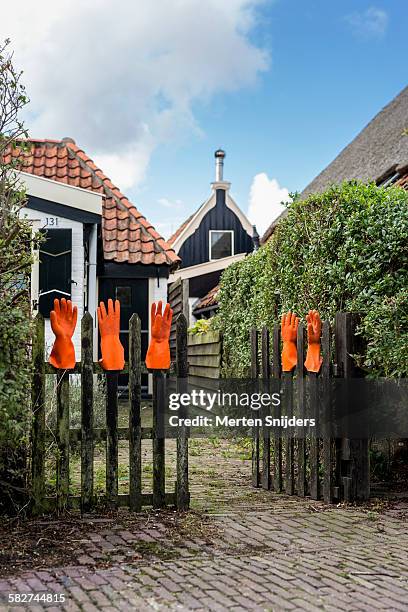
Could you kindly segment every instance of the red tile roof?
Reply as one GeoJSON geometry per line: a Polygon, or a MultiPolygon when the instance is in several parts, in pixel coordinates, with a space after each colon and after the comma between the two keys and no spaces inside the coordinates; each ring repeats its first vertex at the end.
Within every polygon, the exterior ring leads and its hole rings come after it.
{"type": "Polygon", "coordinates": [[[398,179],[395,184],[398,186],[399,186],[408,191],[408,168],[406,168],[404,172],[402,172],[400,177],[398,179]]]}
{"type": "Polygon", "coordinates": [[[23,143],[27,146],[10,150],[4,162],[8,163],[12,158],[17,158],[19,170],[63,183],[101,193],[104,197],[103,204],[102,228],[104,259],[108,261],[162,265],[168,265],[173,269],[178,266],[180,259],[172,248],[139,211],[96,165],[90,157],[69,138],[58,140],[45,140],[29,139],[23,143]]]}
{"type": "Polygon", "coordinates": [[[211,289],[204,297],[200,299],[194,307],[193,310],[195,312],[205,308],[214,307],[218,306],[218,293],[221,286],[217,285],[211,289]]]}

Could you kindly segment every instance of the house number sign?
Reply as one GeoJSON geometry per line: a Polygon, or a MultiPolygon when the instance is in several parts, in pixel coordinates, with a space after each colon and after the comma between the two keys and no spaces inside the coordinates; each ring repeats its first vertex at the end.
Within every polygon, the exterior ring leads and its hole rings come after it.
{"type": "Polygon", "coordinates": [[[58,227],[59,225],[59,221],[58,217],[46,217],[45,222],[45,226],[54,227],[58,227]]]}

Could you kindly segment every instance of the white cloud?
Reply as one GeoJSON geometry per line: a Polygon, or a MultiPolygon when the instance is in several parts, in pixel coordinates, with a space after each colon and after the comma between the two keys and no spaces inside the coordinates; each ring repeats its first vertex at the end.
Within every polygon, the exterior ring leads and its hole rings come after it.
{"type": "Polygon", "coordinates": [[[363,12],[354,12],[347,16],[346,19],[353,32],[357,36],[367,38],[380,38],[385,34],[388,24],[388,14],[383,10],[372,6],[363,12]]]}
{"type": "Polygon", "coordinates": [[[120,153],[98,153],[92,157],[96,164],[119,186],[122,191],[125,191],[133,186],[141,183],[145,177],[145,172],[149,162],[150,156],[154,147],[153,143],[146,138],[138,142],[125,146],[120,153]]]}
{"type": "Polygon", "coordinates": [[[183,224],[188,216],[188,213],[181,216],[176,216],[173,214],[168,217],[161,217],[159,221],[155,223],[155,228],[165,239],[169,239],[172,234],[183,224]]]}
{"type": "Polygon", "coordinates": [[[270,179],[266,173],[258,173],[254,178],[251,186],[248,211],[248,217],[252,223],[256,225],[258,233],[262,235],[269,226],[281,213],[286,208],[280,203],[290,201],[289,192],[285,187],[281,187],[275,178],[270,179]]]}
{"type": "Polygon", "coordinates": [[[170,209],[178,208],[182,207],[183,203],[182,200],[178,199],[174,200],[170,200],[167,198],[163,197],[158,199],[158,203],[162,206],[166,208],[172,208],[170,209]]]}
{"type": "Polygon", "coordinates": [[[28,127],[32,136],[60,138],[70,136],[102,165],[104,170],[123,189],[139,184],[143,180],[152,152],[161,143],[177,140],[200,130],[193,113],[193,103],[198,100],[207,100],[220,91],[233,91],[253,84],[259,72],[268,69],[269,55],[249,41],[249,34],[256,21],[257,7],[263,0],[158,0],[151,2],[140,0],[64,0],[22,1],[18,3],[5,3],[2,7],[3,37],[10,37],[15,51],[15,63],[24,69],[24,81],[31,99],[28,127]]]}

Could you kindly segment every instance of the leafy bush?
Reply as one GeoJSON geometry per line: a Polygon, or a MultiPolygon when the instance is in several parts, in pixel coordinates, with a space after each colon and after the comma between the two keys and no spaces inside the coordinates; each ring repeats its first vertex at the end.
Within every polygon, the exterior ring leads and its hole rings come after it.
{"type": "Polygon", "coordinates": [[[30,337],[31,332],[29,280],[32,260],[31,253],[36,241],[28,222],[19,216],[19,211],[25,203],[25,194],[20,185],[12,163],[5,163],[5,155],[26,132],[18,117],[19,110],[27,102],[24,89],[20,82],[20,74],[14,70],[6,42],[0,49],[0,424],[0,509],[14,511],[23,503],[25,492],[26,458],[30,417],[30,384],[31,380],[30,337]]]}
{"type": "Polygon", "coordinates": [[[359,363],[373,376],[408,376],[408,193],[399,187],[378,188],[374,184],[352,182],[333,187],[322,194],[315,194],[303,201],[298,200],[289,206],[287,217],[280,222],[271,240],[257,252],[225,270],[221,282],[217,323],[224,335],[224,374],[242,376],[248,373],[249,355],[249,331],[251,326],[273,325],[279,318],[280,313],[289,309],[304,317],[309,309],[317,307],[323,318],[333,323],[336,311],[361,312],[362,318],[358,331],[363,337],[367,348],[359,363]]]}
{"type": "Polygon", "coordinates": [[[210,319],[200,319],[195,322],[188,330],[188,332],[194,334],[192,335],[197,335],[205,333],[211,330],[213,326],[213,318],[208,318],[210,319]]]}

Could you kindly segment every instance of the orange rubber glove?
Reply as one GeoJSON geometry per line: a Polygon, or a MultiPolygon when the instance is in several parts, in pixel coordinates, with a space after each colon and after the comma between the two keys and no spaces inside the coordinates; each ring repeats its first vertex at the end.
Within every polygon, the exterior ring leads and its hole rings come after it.
{"type": "Polygon", "coordinates": [[[101,367],[105,370],[122,370],[125,364],[124,355],[124,349],[119,339],[120,327],[120,304],[117,299],[114,306],[112,299],[108,299],[108,313],[106,310],[104,303],[100,301],[100,305],[97,310],[99,329],[101,337],[101,351],[102,357],[100,361],[101,367]]]}
{"type": "Polygon", "coordinates": [[[75,350],[71,339],[75,330],[77,319],[77,306],[72,306],[71,300],[67,300],[63,297],[61,301],[57,299],[54,300],[54,309],[50,313],[51,327],[56,337],[49,360],[49,363],[58,369],[71,369],[75,368],[76,359],[75,356],[75,350]]]}
{"type": "Polygon", "coordinates": [[[157,307],[153,302],[151,309],[151,338],[146,357],[146,368],[162,370],[170,368],[170,350],[169,341],[171,324],[172,320],[173,312],[168,303],[162,315],[162,302],[159,300],[157,307]]]}
{"type": "Polygon", "coordinates": [[[299,317],[289,311],[287,314],[282,315],[281,324],[281,334],[283,342],[283,348],[281,357],[282,365],[282,372],[290,372],[297,364],[297,333],[299,322],[299,317]]]}
{"type": "Polygon", "coordinates": [[[320,353],[321,321],[318,311],[311,309],[306,317],[307,323],[307,328],[308,346],[306,358],[304,365],[308,372],[319,372],[323,359],[320,353]]]}

